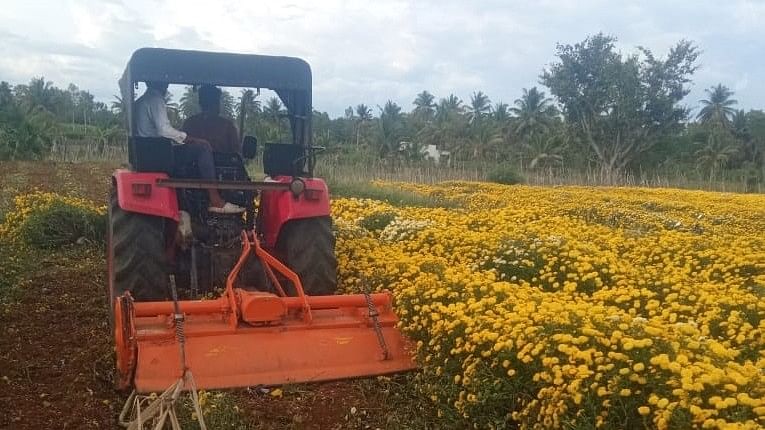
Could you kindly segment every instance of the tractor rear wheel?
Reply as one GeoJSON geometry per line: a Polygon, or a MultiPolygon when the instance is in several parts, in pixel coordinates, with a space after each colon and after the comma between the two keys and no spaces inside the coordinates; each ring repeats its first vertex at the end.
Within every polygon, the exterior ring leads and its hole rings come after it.
{"type": "Polygon", "coordinates": [[[115,298],[129,291],[136,301],[146,301],[165,300],[169,298],[169,276],[165,243],[165,218],[124,211],[118,204],[116,190],[113,186],[110,195],[108,213],[107,244],[107,255],[110,307],[111,312],[115,298]]]}
{"type": "Polygon", "coordinates": [[[330,217],[318,217],[290,221],[282,228],[276,245],[278,253],[286,260],[285,264],[299,276],[305,293],[309,295],[333,295],[337,289],[337,262],[335,254],[335,239],[332,229],[332,222],[330,217]]]}

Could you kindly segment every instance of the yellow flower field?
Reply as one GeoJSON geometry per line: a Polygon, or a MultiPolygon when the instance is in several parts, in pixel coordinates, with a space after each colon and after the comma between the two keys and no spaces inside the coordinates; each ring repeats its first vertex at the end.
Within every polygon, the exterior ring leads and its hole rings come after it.
{"type": "Polygon", "coordinates": [[[559,187],[545,188],[452,182],[439,185],[387,184],[457,205],[452,209],[395,207],[374,200],[336,199],[333,203],[342,289],[390,289],[395,293],[402,329],[416,342],[423,372],[417,377],[420,389],[431,398],[444,418],[465,419],[480,428],[686,428],[763,428],[765,420],[765,195],[741,195],[660,189],[559,187]]]}

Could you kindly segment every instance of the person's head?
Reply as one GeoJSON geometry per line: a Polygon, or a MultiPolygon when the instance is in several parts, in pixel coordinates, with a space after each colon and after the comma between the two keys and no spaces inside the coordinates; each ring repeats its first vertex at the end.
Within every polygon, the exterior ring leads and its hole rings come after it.
{"type": "Polygon", "coordinates": [[[163,95],[164,96],[167,92],[168,87],[168,83],[166,82],[154,81],[147,81],[146,84],[148,90],[153,90],[157,91],[163,95]]]}
{"type": "Polygon", "coordinates": [[[208,112],[216,114],[220,113],[221,90],[213,85],[203,85],[199,88],[198,95],[200,108],[204,112],[208,112]]]}

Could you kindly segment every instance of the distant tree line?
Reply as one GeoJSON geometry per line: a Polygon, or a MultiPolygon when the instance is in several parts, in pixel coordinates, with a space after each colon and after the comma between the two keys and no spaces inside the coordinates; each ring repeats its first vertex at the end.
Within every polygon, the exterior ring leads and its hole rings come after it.
{"type": "Polygon", "coordinates": [[[765,114],[762,110],[739,111],[733,92],[722,83],[710,88],[695,112],[683,102],[689,92],[700,51],[689,41],[680,41],[662,58],[645,48],[639,48],[636,54],[626,56],[616,51],[614,37],[598,34],[576,44],[556,46],[557,60],[541,72],[540,81],[552,97],[538,87],[524,88],[512,105],[499,101],[493,104],[487,94],[476,90],[466,102],[453,94],[439,99],[426,90],[417,95],[408,114],[392,100],[374,109],[364,104],[346,108],[344,117],[331,119],[324,113],[314,112],[314,141],[319,144],[344,148],[365,148],[380,159],[417,159],[423,156],[422,151],[398,145],[401,141],[414,142],[414,146],[433,145],[450,152],[451,159],[464,162],[481,161],[509,164],[527,169],[592,169],[611,175],[628,172],[654,174],[670,171],[685,171],[713,181],[733,172],[753,184],[765,181],[765,114]]]}
{"type": "MultiPolygon", "coordinates": [[[[346,108],[344,115],[333,119],[325,112],[313,111],[314,144],[329,147],[350,162],[423,162],[427,145],[449,155],[449,162],[502,164],[531,169],[596,169],[607,175],[629,172],[659,173],[671,170],[694,172],[705,179],[716,180],[733,172],[756,184],[765,180],[765,114],[762,110],[739,111],[733,92],[722,83],[706,90],[708,96],[699,102],[696,112],[684,103],[698,65],[699,49],[689,41],[680,41],[662,58],[642,46],[634,54],[624,55],[615,48],[616,38],[598,33],[577,44],[556,46],[556,61],[542,71],[538,82],[547,89],[524,88],[512,104],[495,101],[481,91],[474,91],[466,102],[452,93],[440,98],[425,90],[415,96],[409,113],[390,99],[382,106],[360,104],[346,108]]],[[[91,94],[71,84],[63,90],[42,78],[34,78],[26,85],[0,84],[0,159],[38,158],[44,156],[55,136],[82,130],[103,140],[124,135],[123,102],[116,95],[111,105],[95,101],[91,94]]],[[[277,97],[262,98],[250,88],[235,94],[224,91],[221,113],[235,121],[238,127],[266,142],[289,140],[287,113],[277,97]]],[[[186,87],[177,103],[167,97],[170,119],[177,125],[198,111],[196,88],[186,87]]]]}

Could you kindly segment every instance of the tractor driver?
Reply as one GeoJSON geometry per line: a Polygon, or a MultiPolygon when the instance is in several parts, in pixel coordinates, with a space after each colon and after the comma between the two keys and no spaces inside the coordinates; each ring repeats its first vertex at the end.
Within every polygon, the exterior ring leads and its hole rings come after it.
{"type": "MultiPolygon", "coordinates": [[[[165,97],[169,84],[165,82],[146,82],[147,88],[144,94],[136,100],[134,112],[136,116],[135,122],[137,135],[141,137],[164,137],[177,142],[173,147],[175,163],[184,166],[196,163],[202,179],[212,180],[216,179],[213,155],[210,143],[206,140],[190,136],[185,132],[173,128],[167,116],[165,97]]],[[[216,189],[208,190],[210,204],[208,211],[216,213],[240,213],[245,211],[243,207],[225,201],[216,189]]]]}
{"type": "Polygon", "coordinates": [[[222,91],[218,87],[205,84],[198,89],[198,98],[201,112],[187,119],[181,129],[187,133],[205,139],[210,143],[212,150],[216,152],[242,154],[242,143],[237,129],[231,120],[220,115],[222,91]]]}

